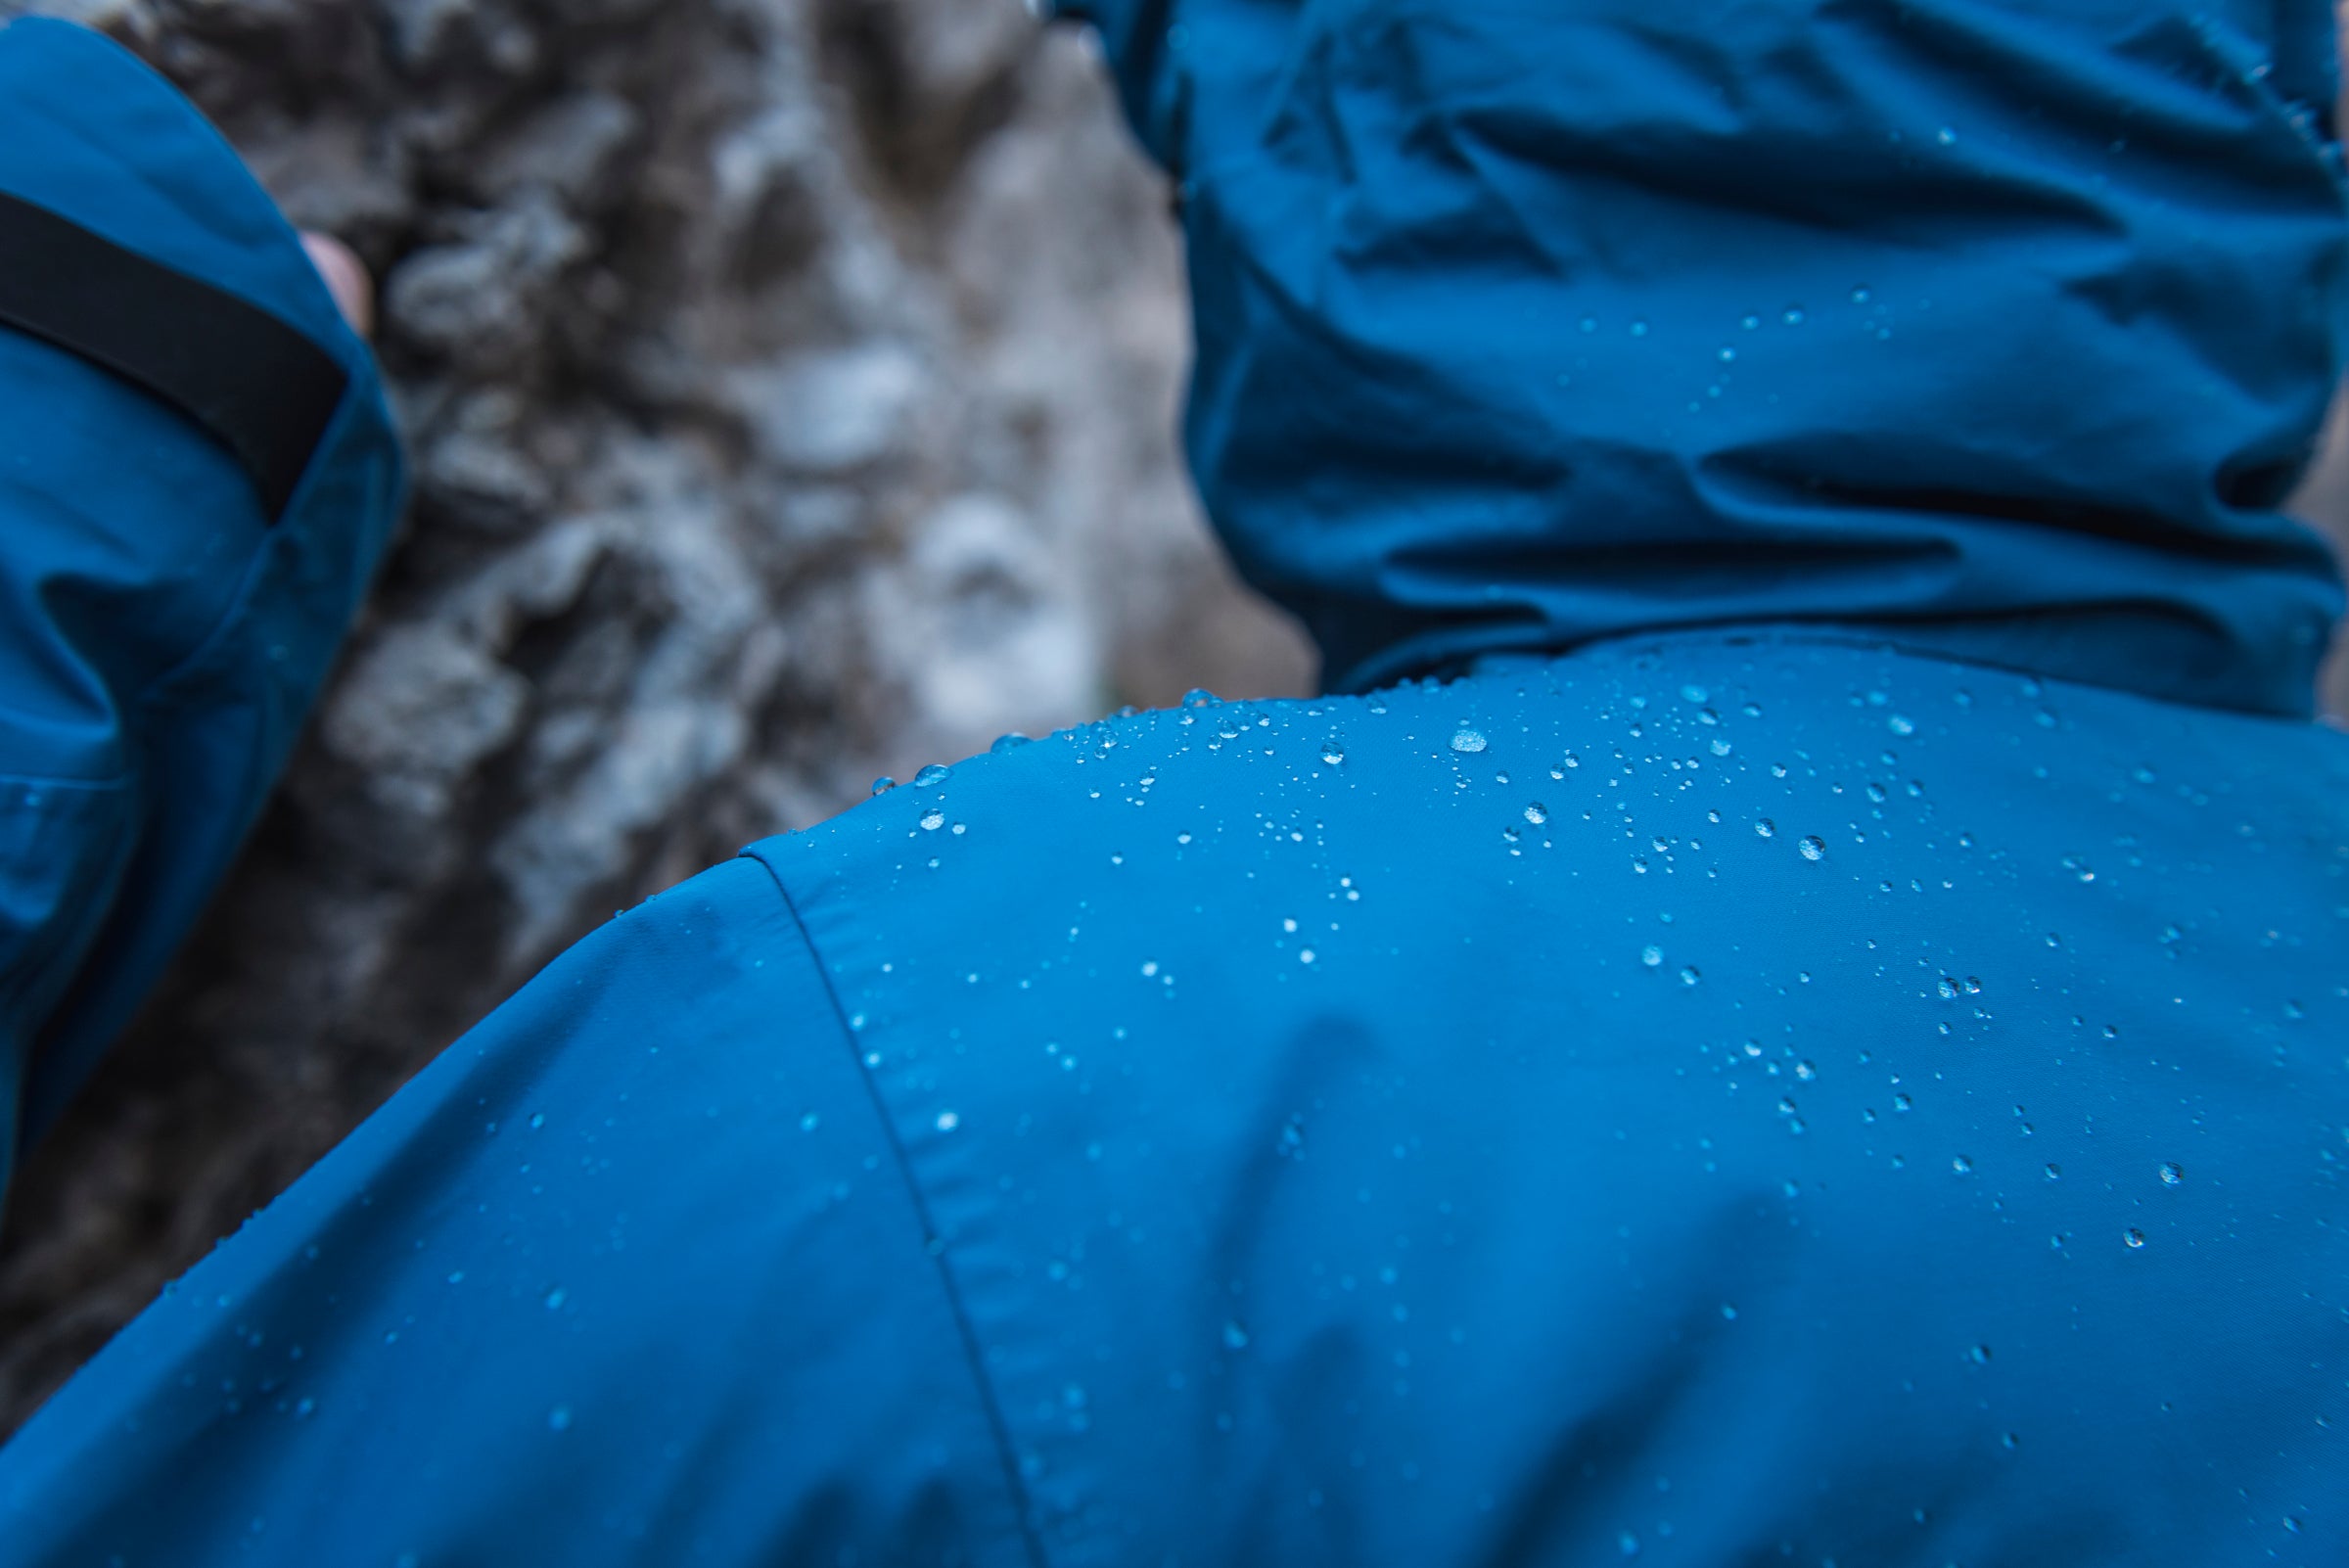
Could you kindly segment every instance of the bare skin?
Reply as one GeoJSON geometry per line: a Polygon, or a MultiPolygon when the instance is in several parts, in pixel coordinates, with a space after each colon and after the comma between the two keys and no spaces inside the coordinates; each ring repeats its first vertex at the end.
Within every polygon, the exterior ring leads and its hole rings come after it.
{"type": "Polygon", "coordinates": [[[373,283],[365,265],[347,246],[326,234],[304,231],[300,241],[349,325],[363,337],[371,336],[373,323],[373,283]]]}

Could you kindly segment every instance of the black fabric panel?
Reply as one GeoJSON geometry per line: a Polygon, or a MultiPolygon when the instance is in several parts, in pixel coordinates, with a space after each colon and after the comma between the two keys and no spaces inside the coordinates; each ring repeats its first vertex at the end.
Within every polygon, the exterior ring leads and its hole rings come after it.
{"type": "Polygon", "coordinates": [[[328,353],[300,331],[240,298],[155,262],[47,210],[0,191],[0,322],[66,348],[117,373],[182,411],[223,443],[252,477],[270,521],[281,515],[341,400],[348,378],[328,353]]]}

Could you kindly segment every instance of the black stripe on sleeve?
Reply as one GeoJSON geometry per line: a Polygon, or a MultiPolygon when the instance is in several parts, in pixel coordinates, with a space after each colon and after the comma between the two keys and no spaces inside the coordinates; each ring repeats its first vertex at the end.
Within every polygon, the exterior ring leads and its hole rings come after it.
{"type": "Polygon", "coordinates": [[[271,522],[282,513],[342,399],[348,379],[340,365],[305,334],[243,299],[160,264],[32,204],[0,191],[0,322],[101,364],[177,408],[225,445],[251,477],[271,522]]]}

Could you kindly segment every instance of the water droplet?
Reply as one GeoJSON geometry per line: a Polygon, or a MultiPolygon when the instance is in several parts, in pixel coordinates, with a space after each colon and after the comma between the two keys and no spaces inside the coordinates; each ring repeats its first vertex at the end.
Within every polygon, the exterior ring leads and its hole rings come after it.
{"type": "Polygon", "coordinates": [[[884,775],[875,779],[871,787],[871,796],[877,797],[887,793],[897,787],[897,781],[890,776],[884,775]]]}
{"type": "Polygon", "coordinates": [[[1659,967],[1663,961],[1664,954],[1661,947],[1651,945],[1642,949],[1641,960],[1646,967],[1659,967]]]}
{"type": "Polygon", "coordinates": [[[558,1286],[549,1290],[543,1299],[545,1309],[549,1311],[560,1311],[567,1300],[567,1291],[562,1287],[558,1286]]]}
{"type": "Polygon", "coordinates": [[[1767,818],[1762,818],[1755,821],[1754,828],[1757,835],[1766,839],[1773,837],[1776,831],[1773,820],[1767,818]]]}
{"type": "Polygon", "coordinates": [[[1193,688],[1183,693],[1180,706],[1186,709],[1199,709],[1220,706],[1221,699],[1212,692],[1204,688],[1193,688]]]}
{"type": "Polygon", "coordinates": [[[1344,763],[1346,757],[1342,744],[1333,740],[1324,747],[1321,754],[1321,761],[1326,764],[1334,766],[1344,763]]]}
{"type": "Polygon", "coordinates": [[[1796,1063],[1794,1071],[1799,1081],[1810,1082],[1816,1079],[1817,1071],[1815,1064],[1807,1059],[1796,1063]]]}
{"type": "Polygon", "coordinates": [[[1630,324],[1630,334],[1636,338],[1642,338],[1649,334],[1649,325],[1643,320],[1635,320],[1630,324]]]}
{"type": "Polygon", "coordinates": [[[1007,733],[997,738],[990,748],[990,754],[997,755],[1005,754],[1031,744],[1031,738],[1016,731],[1007,733]]]}
{"type": "Polygon", "coordinates": [[[2159,1179],[2165,1185],[2174,1187],[2182,1183],[2183,1177],[2182,1168],[2178,1164],[2165,1162],[2158,1169],[2159,1179]]]}
{"type": "Polygon", "coordinates": [[[1316,961],[1316,954],[1314,950],[1310,948],[1300,950],[1299,959],[1301,963],[1311,965],[1316,961]]]}
{"type": "Polygon", "coordinates": [[[1798,849],[1805,860],[1816,861],[1822,859],[1825,853],[1825,847],[1822,840],[1816,836],[1807,836],[1799,842],[1798,849]]]}
{"type": "Polygon", "coordinates": [[[2143,1232],[2140,1229],[2132,1227],[2126,1230],[2124,1239],[2127,1247],[2131,1249],[2142,1249],[2145,1244],[2145,1238],[2143,1232]]]}
{"type": "Polygon", "coordinates": [[[1701,973],[1695,966],[1684,966],[1680,972],[1679,978],[1683,986],[1693,987],[1699,984],[1701,980],[1701,973]]]}
{"type": "Polygon", "coordinates": [[[1906,1092],[1898,1092],[1893,1097],[1893,1107],[1896,1113],[1906,1113],[1913,1108],[1913,1098],[1906,1092]]]}
{"type": "Polygon", "coordinates": [[[1523,812],[1526,821],[1537,826],[1544,824],[1548,818],[1547,810],[1540,802],[1528,804],[1523,812]]]}
{"type": "Polygon", "coordinates": [[[934,807],[925,813],[919,820],[919,825],[923,830],[936,831],[944,825],[945,819],[943,811],[934,807]]]}
{"type": "Polygon", "coordinates": [[[1864,286],[1854,288],[1851,296],[1852,301],[1857,304],[1867,304],[1872,298],[1870,290],[1864,286]]]}
{"type": "Polygon", "coordinates": [[[1914,734],[1915,725],[1913,720],[1905,715],[1896,714],[1890,716],[1887,721],[1887,726],[1894,734],[1905,737],[1914,734]]]}
{"type": "Polygon", "coordinates": [[[1236,1352],[1247,1348],[1249,1341],[1249,1335],[1244,1325],[1235,1319],[1225,1322],[1222,1331],[1222,1341],[1226,1349],[1236,1352]]]}
{"type": "Polygon", "coordinates": [[[1457,753],[1472,754],[1484,752],[1488,744],[1486,737],[1473,727],[1461,725],[1451,739],[1451,749],[1457,753]]]}
{"type": "Polygon", "coordinates": [[[1944,146],[1954,145],[1958,138],[1957,134],[1953,127],[1945,125],[1939,128],[1936,134],[1937,141],[1944,146]]]}
{"type": "Polygon", "coordinates": [[[1978,1344],[1968,1349],[1967,1359],[1976,1365],[1986,1365],[1992,1360],[1992,1352],[1987,1345],[1978,1344]]]}
{"type": "Polygon", "coordinates": [[[917,787],[933,787],[943,783],[951,776],[951,768],[945,765],[933,763],[925,766],[917,772],[912,782],[917,787]]]}

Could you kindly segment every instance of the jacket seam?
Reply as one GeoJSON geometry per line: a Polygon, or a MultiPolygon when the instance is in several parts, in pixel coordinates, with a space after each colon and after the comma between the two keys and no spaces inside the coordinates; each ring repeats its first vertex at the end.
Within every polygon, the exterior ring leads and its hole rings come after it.
{"type": "Polygon", "coordinates": [[[822,953],[777,868],[760,855],[746,852],[741,857],[751,859],[765,869],[809,953],[849,1053],[852,1067],[861,1082],[915,1213],[944,1296],[960,1341],[972,1382],[996,1446],[1004,1481],[1025,1554],[1033,1568],[1048,1568],[1048,1561],[1034,1524],[1030,1500],[1020,1475],[1010,1426],[985,1367],[977,1333],[942,1249],[927,1245],[939,1235],[925,1196],[881,1091],[854,1046],[854,1035],[822,953]]]}

